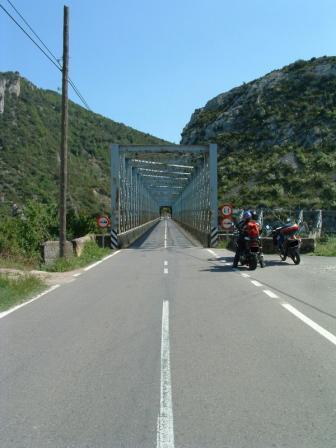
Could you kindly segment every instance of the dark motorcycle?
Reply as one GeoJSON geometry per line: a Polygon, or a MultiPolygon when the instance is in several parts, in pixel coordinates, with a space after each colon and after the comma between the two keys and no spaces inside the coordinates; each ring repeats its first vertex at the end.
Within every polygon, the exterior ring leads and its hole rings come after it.
{"type": "Polygon", "coordinates": [[[236,247],[238,251],[238,238],[243,238],[244,243],[243,247],[239,252],[239,261],[241,265],[247,265],[250,270],[255,270],[259,262],[261,268],[265,267],[265,263],[263,255],[261,241],[260,237],[244,236],[243,237],[236,233],[236,247]]]}
{"type": "Polygon", "coordinates": [[[298,265],[300,262],[300,248],[302,243],[301,238],[299,234],[299,226],[296,224],[289,223],[285,225],[271,230],[271,232],[273,239],[273,245],[278,249],[281,260],[284,261],[286,260],[288,256],[293,260],[294,264],[298,265]]]}

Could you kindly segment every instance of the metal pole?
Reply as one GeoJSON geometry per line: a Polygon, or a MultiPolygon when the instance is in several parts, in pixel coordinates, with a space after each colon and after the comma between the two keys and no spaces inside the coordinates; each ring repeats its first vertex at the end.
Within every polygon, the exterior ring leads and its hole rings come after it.
{"type": "Polygon", "coordinates": [[[209,246],[213,246],[217,243],[218,237],[218,210],[217,187],[217,144],[209,144],[209,164],[210,186],[210,212],[211,210],[210,221],[211,222],[210,231],[209,246]]]}
{"type": "Polygon", "coordinates": [[[67,154],[68,132],[68,73],[69,51],[69,8],[64,5],[63,45],[63,56],[62,79],[62,102],[61,137],[60,164],[60,221],[59,223],[60,227],[59,231],[60,237],[60,257],[65,257],[66,239],[66,213],[67,209],[66,205],[67,187],[67,154]]]}
{"type": "Polygon", "coordinates": [[[111,248],[114,249],[118,248],[119,219],[119,189],[120,185],[119,178],[119,165],[120,161],[119,156],[119,144],[112,144],[111,147],[111,248]]]}

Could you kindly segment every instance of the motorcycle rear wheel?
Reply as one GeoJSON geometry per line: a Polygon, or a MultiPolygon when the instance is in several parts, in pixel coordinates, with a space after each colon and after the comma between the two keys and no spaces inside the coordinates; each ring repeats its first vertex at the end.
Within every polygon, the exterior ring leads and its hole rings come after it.
{"type": "Polygon", "coordinates": [[[257,259],[254,257],[250,259],[248,263],[249,269],[250,270],[255,270],[257,267],[257,259]]]}

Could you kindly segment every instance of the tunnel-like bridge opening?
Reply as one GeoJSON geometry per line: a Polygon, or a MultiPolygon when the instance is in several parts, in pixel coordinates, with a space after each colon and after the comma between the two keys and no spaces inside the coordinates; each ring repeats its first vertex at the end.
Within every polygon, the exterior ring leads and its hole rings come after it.
{"type": "Polygon", "coordinates": [[[172,216],[172,206],[168,206],[167,205],[163,206],[160,206],[160,210],[159,211],[160,217],[166,217],[171,218],[172,216]]]}
{"type": "Polygon", "coordinates": [[[164,215],[171,217],[192,234],[205,246],[213,246],[217,241],[217,146],[213,144],[202,146],[170,145],[154,146],[124,145],[112,144],[111,149],[111,248],[125,247],[150,228],[164,215]]]}

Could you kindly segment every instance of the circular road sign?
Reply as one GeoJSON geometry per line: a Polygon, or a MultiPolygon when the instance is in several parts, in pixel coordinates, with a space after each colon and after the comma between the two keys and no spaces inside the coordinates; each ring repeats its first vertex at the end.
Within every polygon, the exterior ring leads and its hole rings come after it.
{"type": "Polygon", "coordinates": [[[225,218],[221,220],[221,227],[225,230],[229,230],[231,229],[233,224],[232,220],[228,218],[225,218]]]}
{"type": "Polygon", "coordinates": [[[230,217],[232,215],[233,211],[231,204],[223,204],[220,208],[222,216],[225,217],[230,217]]]}
{"type": "Polygon", "coordinates": [[[108,216],[99,216],[97,219],[97,223],[100,228],[105,228],[109,226],[110,224],[110,220],[108,216]]]}

